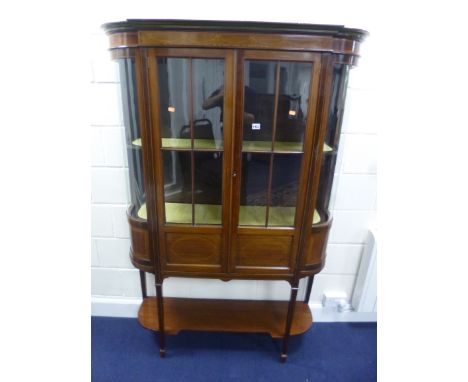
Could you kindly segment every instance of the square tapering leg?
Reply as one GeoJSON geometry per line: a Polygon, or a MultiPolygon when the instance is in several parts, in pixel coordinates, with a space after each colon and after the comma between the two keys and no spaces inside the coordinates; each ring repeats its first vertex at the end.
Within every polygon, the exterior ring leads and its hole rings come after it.
{"type": "Polygon", "coordinates": [[[286,361],[287,357],[288,344],[293,317],[294,313],[296,300],[297,299],[298,287],[296,283],[291,289],[290,301],[289,302],[286,322],[285,329],[285,333],[284,333],[282,350],[280,358],[281,362],[283,363],[286,361]]]}
{"type": "Polygon", "coordinates": [[[156,283],[157,305],[159,325],[159,337],[160,353],[160,357],[163,358],[165,357],[165,340],[164,317],[164,307],[162,291],[162,283],[156,283]]]}

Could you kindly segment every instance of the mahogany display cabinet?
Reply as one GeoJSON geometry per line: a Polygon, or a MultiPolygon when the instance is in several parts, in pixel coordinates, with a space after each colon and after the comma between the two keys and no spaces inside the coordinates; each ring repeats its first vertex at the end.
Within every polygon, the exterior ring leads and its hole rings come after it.
{"type": "Polygon", "coordinates": [[[367,32],[342,26],[246,22],[168,20],[128,20],[102,25],[110,40],[110,51],[119,68],[130,182],[131,204],[127,212],[131,238],[131,261],[140,271],[143,300],[138,317],[144,327],[159,332],[160,356],[165,355],[165,334],[177,334],[181,330],[197,330],[268,333],[274,338],[282,338],[281,360],[286,361],[289,336],[303,333],[312,325],[312,317],[308,304],[313,278],[324,266],[327,240],[332,220],[328,209],[338,148],[349,69],[357,62],[359,47],[367,32]],[[217,278],[226,281],[234,279],[285,280],[291,285],[290,301],[260,301],[163,298],[162,282],[169,277],[217,278]],[[155,275],[156,297],[147,297],[145,271],[155,275]],[[296,302],[299,280],[309,277],[304,301],[296,302]]]}

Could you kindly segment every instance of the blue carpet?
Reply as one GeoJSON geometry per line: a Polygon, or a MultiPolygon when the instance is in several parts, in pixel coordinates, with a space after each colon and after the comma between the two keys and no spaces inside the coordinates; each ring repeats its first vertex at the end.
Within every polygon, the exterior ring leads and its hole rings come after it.
{"type": "Polygon", "coordinates": [[[92,317],[92,382],[116,381],[120,382],[173,381],[204,381],[262,381],[349,382],[359,382],[376,381],[376,334],[377,328],[375,323],[314,323],[311,329],[302,336],[291,337],[287,361],[284,365],[279,362],[281,340],[272,340],[269,335],[224,333],[182,332],[176,336],[167,336],[166,358],[160,360],[157,334],[140,326],[136,319],[97,317],[92,317]]]}

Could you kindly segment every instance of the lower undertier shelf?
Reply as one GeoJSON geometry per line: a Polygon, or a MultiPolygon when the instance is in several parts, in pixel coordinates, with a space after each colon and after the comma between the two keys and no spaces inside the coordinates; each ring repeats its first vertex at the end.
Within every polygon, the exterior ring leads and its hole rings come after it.
{"type": "MultiPolygon", "coordinates": [[[[166,334],[178,334],[181,330],[201,331],[224,332],[268,333],[274,338],[283,338],[289,301],[224,300],[216,299],[196,299],[174,298],[164,298],[164,321],[166,334]]],[[[159,331],[159,326],[156,297],[147,297],[139,308],[138,318],[141,325],[148,329],[159,331]]],[[[312,326],[312,315],[308,305],[297,300],[290,335],[298,335],[307,331],[312,326]]]]}

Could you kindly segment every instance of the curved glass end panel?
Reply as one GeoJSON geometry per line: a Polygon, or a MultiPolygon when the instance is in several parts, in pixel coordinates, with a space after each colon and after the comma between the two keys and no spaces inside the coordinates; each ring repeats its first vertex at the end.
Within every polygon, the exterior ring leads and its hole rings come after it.
{"type": "Polygon", "coordinates": [[[328,121],[323,148],[323,152],[320,177],[316,206],[314,213],[312,224],[316,224],[326,221],[329,215],[329,210],[331,194],[333,185],[335,168],[337,159],[345,99],[346,95],[348,77],[349,69],[349,65],[339,64],[334,64],[333,68],[332,91],[332,96],[330,100],[328,121]]]}
{"type": "Polygon", "coordinates": [[[134,207],[132,210],[133,215],[142,219],[146,219],[147,215],[145,199],[145,195],[143,171],[142,146],[137,106],[137,95],[136,84],[135,63],[134,58],[122,58],[117,60],[120,82],[123,120],[125,128],[125,137],[128,161],[130,193],[131,202],[134,207]]]}

